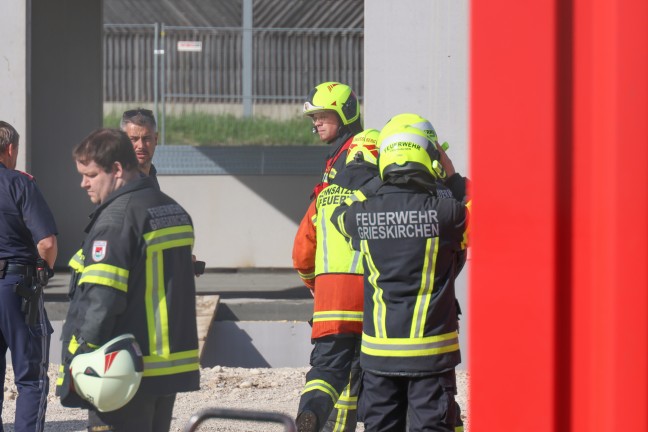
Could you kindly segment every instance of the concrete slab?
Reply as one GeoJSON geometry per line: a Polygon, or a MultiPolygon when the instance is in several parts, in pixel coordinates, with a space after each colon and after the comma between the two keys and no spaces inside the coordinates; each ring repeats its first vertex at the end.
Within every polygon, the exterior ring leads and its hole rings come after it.
{"type": "MultiPolygon", "coordinates": [[[[301,281],[293,270],[252,270],[236,271],[214,271],[208,272],[196,279],[197,295],[217,295],[219,299],[218,308],[202,348],[201,363],[205,368],[217,365],[245,367],[304,367],[308,365],[312,347],[310,343],[310,326],[307,321],[312,317],[313,301],[310,291],[301,285],[301,281]]],[[[61,358],[61,345],[60,336],[63,322],[67,313],[69,275],[59,273],[54,276],[45,290],[45,307],[55,329],[50,349],[50,362],[59,363],[61,358]]]]}
{"type": "MultiPolygon", "coordinates": [[[[267,270],[259,269],[233,271],[211,271],[196,279],[198,294],[217,294],[220,298],[217,312],[206,339],[201,358],[204,368],[218,365],[248,367],[299,367],[308,366],[311,348],[309,320],[312,316],[313,300],[309,290],[304,287],[296,273],[290,269],[267,270]]],[[[69,275],[60,272],[53,278],[45,291],[46,309],[55,329],[50,350],[50,360],[55,363],[60,362],[60,331],[67,312],[67,298],[69,275]]],[[[464,314],[461,323],[460,343],[463,360],[458,369],[468,368],[468,349],[469,307],[466,289],[466,272],[462,272],[458,279],[457,295],[462,306],[464,314]]]]}

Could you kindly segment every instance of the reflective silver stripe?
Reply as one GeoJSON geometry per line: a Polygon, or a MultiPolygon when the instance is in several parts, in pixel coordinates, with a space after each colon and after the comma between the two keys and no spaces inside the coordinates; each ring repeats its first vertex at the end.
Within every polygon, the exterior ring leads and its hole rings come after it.
{"type": "MultiPolygon", "coordinates": [[[[188,239],[193,239],[193,230],[189,230],[185,232],[175,232],[171,233],[161,236],[155,236],[152,238],[146,238],[146,242],[148,246],[152,246],[170,241],[188,239]]],[[[178,228],[177,226],[173,228],[178,228]]]]}
{"type": "Polygon", "coordinates": [[[108,279],[127,286],[128,282],[128,274],[124,275],[120,275],[118,272],[108,271],[104,269],[98,269],[96,266],[92,265],[87,267],[83,270],[81,278],[80,283],[87,277],[99,277],[103,279],[108,279]]]}
{"type": "Polygon", "coordinates": [[[323,237],[322,241],[323,253],[323,273],[329,273],[328,246],[328,240],[327,225],[326,213],[325,209],[321,209],[322,218],[319,221],[322,231],[323,237]]]}
{"type": "Polygon", "coordinates": [[[405,353],[413,351],[427,351],[450,346],[458,344],[459,340],[456,331],[454,337],[442,340],[408,344],[402,344],[391,342],[387,338],[384,343],[377,343],[369,342],[364,336],[362,340],[362,347],[367,349],[385,351],[405,353]]]}
{"type": "Polygon", "coordinates": [[[382,298],[382,289],[378,286],[377,281],[379,273],[373,262],[369,249],[369,246],[367,240],[361,240],[360,244],[362,252],[366,258],[367,269],[370,273],[368,279],[371,285],[374,288],[372,296],[373,308],[373,315],[374,331],[377,337],[386,337],[386,330],[384,318],[386,311],[386,307],[382,298]]]}
{"type": "Polygon", "coordinates": [[[343,320],[352,321],[362,321],[362,311],[325,311],[323,312],[316,312],[312,315],[315,322],[322,321],[343,320]]]}
{"type": "Polygon", "coordinates": [[[434,283],[437,249],[439,240],[437,237],[426,240],[426,255],[424,265],[424,272],[422,275],[421,285],[415,307],[410,337],[423,337],[429,304],[432,298],[434,283]]]}
{"type": "Polygon", "coordinates": [[[159,307],[160,303],[160,284],[164,282],[159,279],[158,269],[163,265],[159,262],[163,259],[162,252],[158,251],[151,252],[150,262],[151,264],[151,274],[152,278],[151,283],[151,291],[154,318],[155,332],[156,338],[155,342],[156,346],[156,353],[164,353],[163,331],[161,321],[161,312],[159,307]]]}
{"type": "Polygon", "coordinates": [[[350,272],[353,273],[358,273],[358,267],[361,261],[360,260],[361,255],[359,251],[354,251],[353,254],[353,258],[351,263],[350,272]]]}
{"type": "Polygon", "coordinates": [[[198,357],[180,358],[182,359],[160,361],[150,357],[144,357],[145,369],[157,369],[168,368],[187,365],[195,364],[199,361],[198,357]]]}
{"type": "Polygon", "coordinates": [[[330,396],[334,404],[339,398],[339,394],[332,385],[325,381],[320,379],[316,379],[307,382],[301,394],[305,394],[311,391],[320,391],[330,396]]]}

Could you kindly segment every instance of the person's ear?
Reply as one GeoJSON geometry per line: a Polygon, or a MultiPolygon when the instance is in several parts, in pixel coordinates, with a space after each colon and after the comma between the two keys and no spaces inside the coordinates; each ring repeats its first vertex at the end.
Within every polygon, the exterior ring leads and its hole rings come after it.
{"type": "Polygon", "coordinates": [[[7,148],[7,152],[10,157],[14,157],[17,154],[18,150],[18,145],[10,142],[7,148]]]}
{"type": "Polygon", "coordinates": [[[117,161],[113,163],[112,172],[113,173],[114,173],[116,177],[121,178],[123,177],[124,172],[122,164],[119,162],[117,161]]]}

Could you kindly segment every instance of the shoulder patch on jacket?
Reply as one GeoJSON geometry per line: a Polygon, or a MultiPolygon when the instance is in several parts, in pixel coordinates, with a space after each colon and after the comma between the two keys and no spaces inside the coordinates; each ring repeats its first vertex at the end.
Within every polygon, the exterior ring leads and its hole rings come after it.
{"type": "Polygon", "coordinates": [[[106,255],[107,245],[107,241],[103,240],[97,240],[93,242],[92,249],[92,257],[93,261],[98,262],[102,261],[106,255]]]}
{"type": "Polygon", "coordinates": [[[16,171],[25,176],[29,178],[29,180],[35,181],[35,178],[30,174],[26,172],[18,170],[16,170],[16,171]]]}

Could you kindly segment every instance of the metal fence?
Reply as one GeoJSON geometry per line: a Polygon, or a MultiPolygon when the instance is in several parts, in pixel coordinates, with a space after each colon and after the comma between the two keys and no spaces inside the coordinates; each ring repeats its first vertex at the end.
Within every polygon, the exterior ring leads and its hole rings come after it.
{"type": "Polygon", "coordinates": [[[313,86],[324,81],[339,81],[350,84],[360,96],[363,86],[363,29],[329,29],[198,27],[167,26],[163,24],[143,25],[104,24],[104,102],[193,103],[243,103],[247,101],[256,104],[300,103],[313,86]]]}

